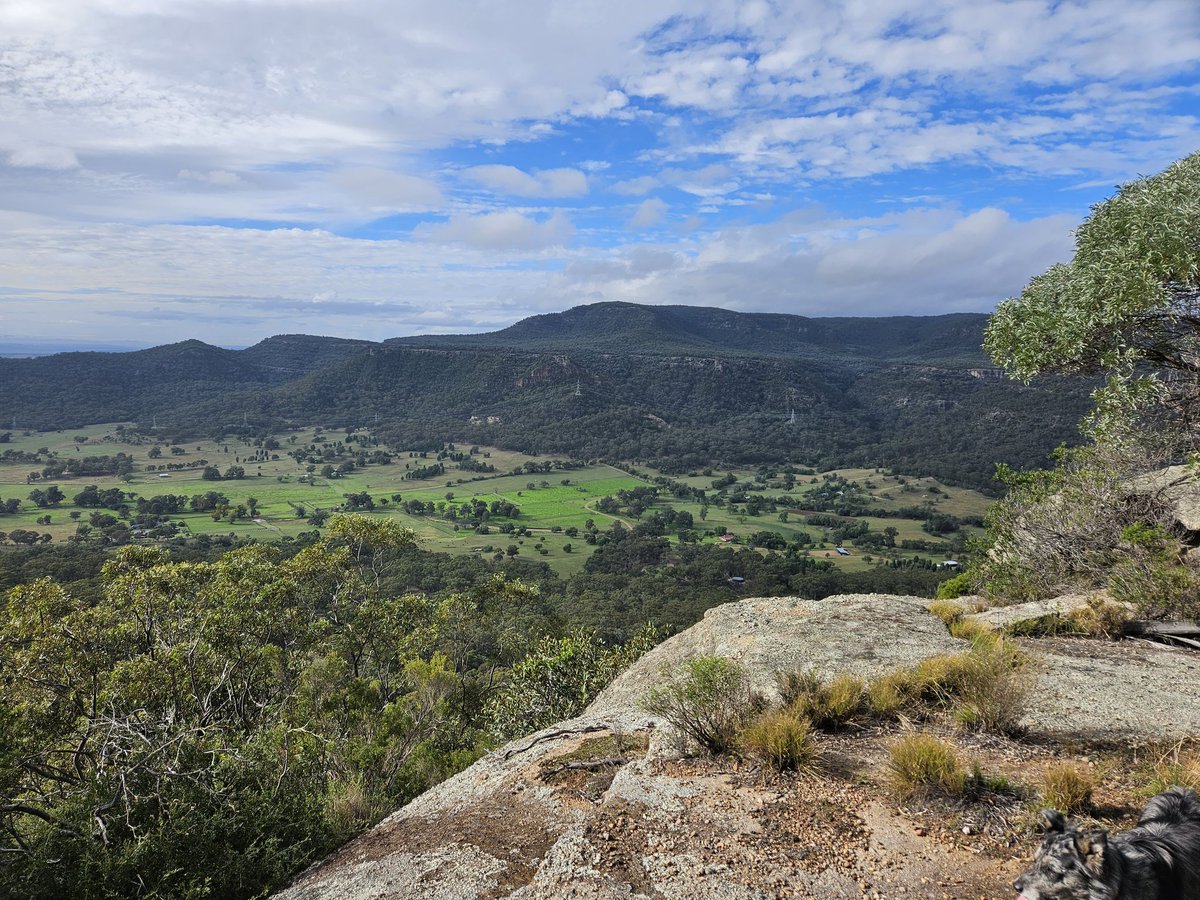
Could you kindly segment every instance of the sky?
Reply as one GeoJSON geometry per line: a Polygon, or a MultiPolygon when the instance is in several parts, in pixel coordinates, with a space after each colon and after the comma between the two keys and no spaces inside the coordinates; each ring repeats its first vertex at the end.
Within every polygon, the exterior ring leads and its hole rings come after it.
{"type": "Polygon", "coordinates": [[[795,0],[789,2],[697,0],[0,0],[0,340],[93,346],[161,344],[190,338],[242,347],[274,334],[302,333],[364,338],[495,330],[524,317],[606,300],[829,316],[988,311],[1050,265],[1071,258],[1073,228],[1117,186],[1200,149],[1200,1],[1181,0],[795,0]]]}

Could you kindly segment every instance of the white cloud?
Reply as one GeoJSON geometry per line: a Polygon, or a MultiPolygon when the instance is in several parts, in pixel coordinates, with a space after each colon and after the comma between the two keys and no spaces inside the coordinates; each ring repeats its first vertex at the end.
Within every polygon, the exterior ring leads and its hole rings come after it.
{"type": "Polygon", "coordinates": [[[634,196],[638,196],[646,194],[653,190],[661,184],[660,180],[653,176],[646,175],[620,181],[612,185],[612,190],[619,194],[634,196]]]}
{"type": "Polygon", "coordinates": [[[413,235],[419,240],[441,243],[458,243],[477,248],[500,251],[535,251],[561,245],[570,239],[574,229],[565,214],[557,212],[544,220],[539,221],[511,210],[479,215],[456,215],[443,224],[418,226],[413,235]]]}
{"type": "Polygon", "coordinates": [[[342,170],[334,174],[331,180],[332,184],[344,191],[355,201],[374,213],[407,212],[441,209],[446,200],[436,184],[430,180],[412,175],[398,173],[379,168],[362,167],[342,170]]]}
{"type": "Polygon", "coordinates": [[[400,17],[386,0],[37,1],[0,3],[0,271],[0,332],[33,332],[58,319],[69,297],[99,330],[106,303],[153,321],[153,309],[180,324],[237,320],[237,336],[261,326],[364,334],[366,310],[383,309],[390,328],[469,329],[600,297],[849,313],[986,307],[1068,248],[1067,228],[1110,188],[1196,149],[1200,7],[1194,0],[816,0],[615,0],[597,5],[540,0],[471,6],[412,0],[400,17]],[[956,205],[867,219],[842,215],[836,206],[873,209],[875,197],[948,197],[956,205]],[[770,218],[816,198],[833,207],[821,217],[770,218]],[[669,200],[674,239],[654,245],[629,229],[661,230],[669,200]],[[276,230],[173,226],[171,222],[266,222],[276,230]],[[351,240],[346,234],[386,234],[389,226],[413,229],[400,240],[351,240]]]}
{"type": "Polygon", "coordinates": [[[235,187],[244,183],[238,174],[222,170],[214,170],[205,172],[188,169],[181,169],[178,174],[179,178],[219,187],[235,187]]]}
{"type": "Polygon", "coordinates": [[[1055,215],[1020,223],[1000,210],[987,208],[963,215],[952,210],[919,210],[861,220],[785,220],[767,225],[724,230],[695,239],[673,266],[659,270],[635,266],[642,244],[608,258],[603,265],[576,263],[568,268],[562,290],[569,297],[588,297],[646,303],[682,303],[814,315],[928,314],[951,311],[987,311],[1001,298],[1019,292],[1030,277],[1071,256],[1073,216],[1055,215]]]}
{"type": "Polygon", "coordinates": [[[728,43],[713,45],[701,45],[667,53],[658,58],[659,66],[653,70],[630,80],[628,89],[635,95],[651,98],[661,98],[671,105],[707,109],[726,109],[735,104],[752,73],[752,65],[742,54],[745,50],[737,44],[728,43]]]}
{"type": "Polygon", "coordinates": [[[463,171],[464,177],[498,193],[527,197],[538,197],[553,198],[583,196],[588,192],[587,177],[580,170],[569,168],[558,168],[527,173],[511,165],[493,165],[473,166],[463,171]]]}
{"type": "Polygon", "coordinates": [[[629,226],[635,228],[645,228],[659,224],[664,218],[669,207],[667,203],[657,198],[650,198],[640,204],[629,222],[629,226]]]}
{"type": "Polygon", "coordinates": [[[77,168],[81,165],[74,152],[67,147],[41,145],[39,146],[23,146],[12,150],[7,157],[9,165],[20,168],[37,168],[53,170],[67,170],[77,168]]]}
{"type": "Polygon", "coordinates": [[[712,199],[735,191],[739,185],[729,166],[717,162],[694,170],[672,168],[663,170],[659,175],[664,181],[682,190],[701,198],[712,199]]]}

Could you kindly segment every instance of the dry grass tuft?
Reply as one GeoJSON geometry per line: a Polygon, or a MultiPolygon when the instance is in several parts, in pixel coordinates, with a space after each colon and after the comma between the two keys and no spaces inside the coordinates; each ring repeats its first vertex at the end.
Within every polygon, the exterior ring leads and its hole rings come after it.
{"type": "Polygon", "coordinates": [[[1088,599],[1086,606],[1072,612],[1069,617],[1071,625],[1078,631],[1093,637],[1114,638],[1120,636],[1127,621],[1131,618],[1132,614],[1127,606],[1107,599],[1101,596],[1096,596],[1088,599]]]}
{"type": "Polygon", "coordinates": [[[891,788],[898,797],[910,797],[930,793],[939,793],[954,797],[962,796],[966,788],[967,776],[952,746],[931,734],[923,733],[913,733],[900,738],[889,751],[888,774],[891,788]]]}
{"type": "Polygon", "coordinates": [[[867,717],[869,710],[866,686],[861,678],[845,674],[836,677],[828,683],[823,682],[815,673],[788,673],[779,679],[782,696],[792,716],[809,720],[814,728],[823,731],[835,731],[855,723],[867,717]]]}
{"type": "Polygon", "coordinates": [[[1043,774],[1041,782],[1041,795],[1045,804],[1065,814],[1069,815],[1085,811],[1089,808],[1096,785],[1091,773],[1084,768],[1071,763],[1064,762],[1050,765],[1043,774]]]}
{"type": "Polygon", "coordinates": [[[974,642],[986,641],[995,636],[996,632],[988,625],[977,620],[961,618],[949,624],[949,633],[955,638],[968,640],[974,642]]]}
{"type": "Polygon", "coordinates": [[[927,610],[949,627],[962,618],[965,611],[962,605],[951,600],[939,599],[929,604],[927,610]]]}
{"type": "Polygon", "coordinates": [[[740,742],[744,751],[760,758],[777,771],[814,769],[818,752],[813,736],[811,722],[785,709],[764,712],[752,721],[741,731],[740,742]]]}
{"type": "Polygon", "coordinates": [[[1174,787],[1183,787],[1200,792],[1200,750],[1185,750],[1181,744],[1177,744],[1154,764],[1152,776],[1147,786],[1151,794],[1156,794],[1174,787]]]}

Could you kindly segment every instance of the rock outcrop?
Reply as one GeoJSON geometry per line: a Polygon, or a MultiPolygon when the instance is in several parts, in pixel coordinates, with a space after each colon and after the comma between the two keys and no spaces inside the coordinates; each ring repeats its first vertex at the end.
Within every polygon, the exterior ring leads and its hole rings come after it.
{"type": "MultiPolygon", "coordinates": [[[[936,654],[964,650],[919,598],[856,594],[809,602],[787,598],[752,598],[711,609],[700,623],[656,647],[609,686],[582,716],[510,743],[412,802],[305,874],[279,897],[289,900],[342,900],[509,898],[578,898],[956,897],[1005,897],[1017,862],[985,858],[969,847],[932,842],[855,777],[771,778],[740,768],[735,760],[693,760],[679,756],[668,727],[640,709],[639,700],[664,670],[695,654],[718,654],[740,661],[758,690],[771,696],[778,671],[806,670],[874,676],[936,654]]],[[[1200,685],[1200,654],[1150,646],[1052,638],[1036,641],[1038,682],[1026,719],[1031,731],[1047,736],[1141,741],[1200,734],[1200,691],[1181,688],[1200,685]]],[[[853,738],[843,738],[843,757],[866,769],[879,761],[861,756],[853,738]]]]}

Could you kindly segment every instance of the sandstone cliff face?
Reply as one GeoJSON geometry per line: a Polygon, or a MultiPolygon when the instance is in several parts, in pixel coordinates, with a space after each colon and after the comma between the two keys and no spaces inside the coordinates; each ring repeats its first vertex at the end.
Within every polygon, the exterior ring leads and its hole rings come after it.
{"type": "MultiPolygon", "coordinates": [[[[908,821],[861,776],[878,765],[887,738],[844,737],[825,777],[770,778],[730,761],[681,758],[668,726],[639,709],[641,695],[661,678],[660,670],[694,654],[719,654],[742,662],[758,691],[774,695],[776,671],[813,669],[826,675],[848,672],[871,677],[932,655],[964,649],[919,598],[853,594],[814,602],[785,598],[756,598],[715,608],[697,625],[661,644],[618,678],[580,717],[513,742],[423,795],[308,872],[279,896],[288,900],[383,900],[387,898],[682,898],[1001,897],[1011,892],[1007,886],[1028,848],[984,856],[969,836],[988,826],[967,823],[940,842],[908,821]]],[[[1041,739],[1136,741],[1200,734],[1200,689],[1200,655],[1150,646],[1051,639],[1037,642],[1039,681],[1026,723],[1041,739]]],[[[1002,750],[1017,768],[1037,765],[1037,750],[1002,750]]]]}

